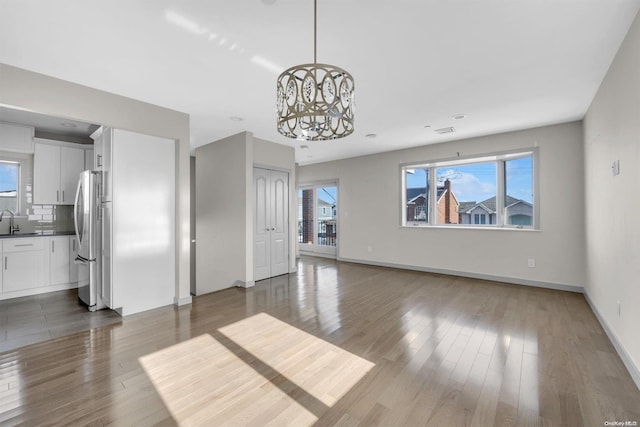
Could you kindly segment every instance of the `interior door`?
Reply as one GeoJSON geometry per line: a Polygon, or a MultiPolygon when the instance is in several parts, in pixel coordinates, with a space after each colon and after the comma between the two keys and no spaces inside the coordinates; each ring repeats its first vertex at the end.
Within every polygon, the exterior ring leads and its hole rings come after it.
{"type": "Polygon", "coordinates": [[[288,202],[289,196],[288,173],[258,168],[254,168],[253,184],[254,188],[254,255],[254,280],[261,280],[266,278],[288,273],[289,243],[289,215],[288,202]]]}
{"type": "Polygon", "coordinates": [[[270,205],[267,203],[269,195],[269,171],[261,168],[254,168],[254,175],[253,179],[254,189],[254,253],[254,280],[261,280],[270,276],[270,267],[271,263],[270,256],[270,236],[271,228],[269,216],[270,212],[270,205]]]}
{"type": "Polygon", "coordinates": [[[271,272],[270,277],[276,276],[288,273],[288,244],[289,240],[288,195],[288,173],[277,171],[271,171],[270,176],[270,197],[271,211],[270,215],[271,229],[271,235],[270,266],[271,272]]]}

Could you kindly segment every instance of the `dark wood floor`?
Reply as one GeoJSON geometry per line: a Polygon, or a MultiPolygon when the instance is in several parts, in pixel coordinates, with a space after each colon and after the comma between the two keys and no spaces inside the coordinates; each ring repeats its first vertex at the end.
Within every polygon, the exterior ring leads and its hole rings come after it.
{"type": "Polygon", "coordinates": [[[163,308],[125,318],[120,322],[0,354],[0,424],[181,425],[265,425],[500,426],[603,426],[605,421],[640,421],[640,394],[582,295],[485,281],[343,263],[323,259],[302,258],[298,273],[263,281],[248,291],[236,288],[194,298],[193,306],[163,308]]]}
{"type": "Polygon", "coordinates": [[[43,294],[0,301],[0,352],[12,350],[28,345],[41,342],[112,323],[121,321],[120,315],[110,310],[102,310],[91,313],[79,302],[77,289],[72,289],[43,294]]]}

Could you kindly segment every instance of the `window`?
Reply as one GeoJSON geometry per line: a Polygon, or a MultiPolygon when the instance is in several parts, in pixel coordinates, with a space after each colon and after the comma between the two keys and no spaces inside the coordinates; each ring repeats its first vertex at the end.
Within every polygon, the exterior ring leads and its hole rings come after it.
{"type": "Polygon", "coordinates": [[[536,149],[526,151],[491,155],[480,157],[402,165],[403,194],[402,207],[402,226],[451,225],[487,226],[510,228],[532,228],[536,225],[534,195],[534,161],[536,149]]]}
{"type": "Polygon", "coordinates": [[[516,159],[504,161],[505,173],[505,206],[506,224],[516,226],[532,226],[533,222],[533,160],[532,156],[527,156],[516,159]]]}
{"type": "Polygon", "coordinates": [[[20,163],[8,161],[0,161],[0,211],[7,209],[12,211],[17,214],[19,210],[19,194],[20,163]]]}
{"type": "Polygon", "coordinates": [[[417,225],[422,224],[427,224],[429,221],[429,211],[428,206],[429,202],[428,193],[428,187],[429,169],[419,168],[405,168],[404,174],[405,176],[405,188],[406,206],[405,217],[407,223],[411,222],[417,225]]]}

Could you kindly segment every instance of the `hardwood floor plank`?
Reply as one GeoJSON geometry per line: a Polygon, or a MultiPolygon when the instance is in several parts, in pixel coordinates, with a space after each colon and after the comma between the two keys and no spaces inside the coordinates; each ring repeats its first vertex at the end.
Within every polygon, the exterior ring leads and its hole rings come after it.
{"type": "Polygon", "coordinates": [[[43,325],[47,340],[0,353],[0,425],[105,425],[392,426],[599,426],[606,420],[640,420],[640,394],[582,295],[471,279],[338,262],[303,256],[297,273],[266,280],[249,289],[234,288],[194,298],[192,306],[162,308],[120,319],[77,312],[77,298],[69,292],[0,302],[0,343],[24,339],[43,325]]]}

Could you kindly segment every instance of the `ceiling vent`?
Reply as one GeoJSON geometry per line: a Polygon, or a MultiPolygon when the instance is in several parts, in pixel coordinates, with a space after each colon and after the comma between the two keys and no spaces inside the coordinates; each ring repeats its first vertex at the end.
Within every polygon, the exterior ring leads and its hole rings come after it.
{"type": "Polygon", "coordinates": [[[445,128],[436,129],[433,131],[439,134],[444,134],[456,132],[454,127],[447,127],[445,128]]]}

